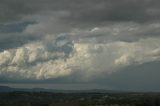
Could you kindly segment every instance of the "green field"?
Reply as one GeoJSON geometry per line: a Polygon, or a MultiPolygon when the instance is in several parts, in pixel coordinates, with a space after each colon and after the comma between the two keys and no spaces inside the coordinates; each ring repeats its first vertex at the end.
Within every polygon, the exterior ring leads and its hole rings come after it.
{"type": "Polygon", "coordinates": [[[41,92],[9,92],[7,93],[0,93],[0,106],[160,106],[160,93],[59,93],[41,92]]]}

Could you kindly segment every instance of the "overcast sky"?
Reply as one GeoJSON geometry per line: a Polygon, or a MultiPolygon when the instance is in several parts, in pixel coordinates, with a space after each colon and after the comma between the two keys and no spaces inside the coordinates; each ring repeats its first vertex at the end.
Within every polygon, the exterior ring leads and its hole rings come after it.
{"type": "Polygon", "coordinates": [[[60,84],[63,86],[57,86],[61,89],[68,84],[69,85],[67,89],[76,89],[80,86],[75,86],[80,84],[83,89],[91,88],[91,84],[95,88],[102,88],[118,90],[160,91],[160,32],[160,0],[0,0],[0,85],[17,85],[22,84],[23,88],[27,84],[34,85],[38,84],[38,87],[45,87],[46,83],[48,85],[60,84]]]}

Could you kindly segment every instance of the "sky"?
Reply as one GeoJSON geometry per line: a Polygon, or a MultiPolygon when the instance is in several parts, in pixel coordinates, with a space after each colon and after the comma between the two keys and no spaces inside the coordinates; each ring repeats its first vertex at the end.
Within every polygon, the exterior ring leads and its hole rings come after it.
{"type": "Polygon", "coordinates": [[[87,89],[98,88],[118,90],[152,91],[160,91],[160,32],[160,0],[0,0],[0,85],[5,85],[17,87],[24,87],[28,86],[32,87],[36,86],[44,88],[49,87],[47,88],[68,89],[87,89]]]}

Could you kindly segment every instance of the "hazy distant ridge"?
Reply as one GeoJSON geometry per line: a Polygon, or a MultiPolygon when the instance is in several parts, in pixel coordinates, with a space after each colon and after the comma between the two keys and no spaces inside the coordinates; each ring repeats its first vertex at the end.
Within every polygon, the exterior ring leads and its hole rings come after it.
{"type": "Polygon", "coordinates": [[[6,86],[0,86],[0,92],[11,92],[18,91],[33,92],[46,92],[61,93],[82,93],[80,92],[87,93],[94,93],[92,92],[99,93],[118,93],[123,91],[106,90],[100,89],[83,90],[63,90],[51,89],[37,88],[30,88],[32,89],[26,88],[14,88],[6,86]]]}

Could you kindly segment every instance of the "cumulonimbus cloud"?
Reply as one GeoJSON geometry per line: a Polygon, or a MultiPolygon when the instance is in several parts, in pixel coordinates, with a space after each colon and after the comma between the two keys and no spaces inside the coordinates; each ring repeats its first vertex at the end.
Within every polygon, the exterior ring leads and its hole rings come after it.
{"type": "Polygon", "coordinates": [[[0,71],[0,76],[11,79],[30,79],[39,80],[48,79],[52,79],[60,77],[64,77],[70,75],[71,75],[77,71],[82,73],[83,77],[87,79],[85,80],[92,79],[95,75],[99,77],[102,73],[109,74],[115,72],[120,68],[128,66],[134,64],[142,64],[147,62],[156,61],[160,60],[160,49],[159,47],[160,43],[159,39],[155,38],[145,38],[147,39],[143,39],[136,42],[130,42],[118,41],[107,43],[88,43],[74,42],[73,46],[73,50],[70,52],[68,57],[65,57],[65,53],[62,51],[57,52],[53,51],[48,51],[48,47],[42,42],[36,42],[24,45],[24,46],[14,49],[6,50],[0,53],[0,61],[1,59],[0,66],[1,70],[0,71]]]}

